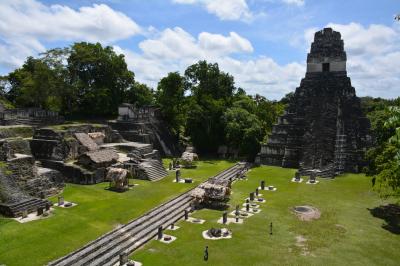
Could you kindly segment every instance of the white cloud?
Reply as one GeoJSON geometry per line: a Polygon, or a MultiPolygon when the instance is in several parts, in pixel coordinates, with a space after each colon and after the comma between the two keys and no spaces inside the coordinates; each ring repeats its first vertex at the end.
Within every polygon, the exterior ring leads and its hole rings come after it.
{"type": "Polygon", "coordinates": [[[198,4],[202,6],[210,13],[215,15],[222,20],[235,20],[250,21],[253,19],[253,15],[248,6],[245,0],[171,0],[175,3],[180,4],[198,4]]]}
{"type": "Polygon", "coordinates": [[[199,40],[199,45],[201,49],[206,50],[211,53],[215,53],[220,55],[225,54],[229,54],[237,52],[253,52],[253,48],[250,42],[246,39],[240,36],[234,32],[230,32],[229,37],[225,37],[221,35],[217,34],[213,34],[205,32],[200,33],[198,38],[199,40]]]}
{"type": "Polygon", "coordinates": [[[204,59],[211,63],[217,62],[222,70],[229,73],[234,76],[237,85],[245,89],[252,94],[258,93],[266,96],[272,99],[278,99],[298,86],[301,77],[304,73],[305,69],[304,65],[293,63],[282,66],[277,64],[273,59],[266,57],[258,57],[251,60],[245,60],[235,59],[232,55],[237,53],[244,54],[253,52],[253,48],[250,42],[233,31],[227,36],[205,32],[200,33],[196,38],[191,35],[180,28],[169,29],[169,28],[156,35],[154,38],[143,41],[139,45],[142,52],[138,53],[129,50],[125,50],[117,46],[115,48],[116,52],[125,54],[129,68],[133,70],[138,81],[143,82],[155,87],[160,79],[168,74],[168,72],[177,71],[183,72],[190,65],[204,59]]]}
{"type": "Polygon", "coordinates": [[[305,4],[305,0],[282,0],[282,2],[283,2],[290,5],[303,6],[305,4]]]}
{"type": "Polygon", "coordinates": [[[48,41],[84,41],[110,43],[133,36],[141,31],[140,27],[132,20],[122,13],[114,10],[104,4],[82,7],[77,10],[72,9],[67,6],[59,5],[55,5],[47,6],[35,0],[4,0],[0,2],[0,64],[15,67],[21,65],[25,58],[30,55],[34,55],[45,50],[43,42],[48,41]]]}

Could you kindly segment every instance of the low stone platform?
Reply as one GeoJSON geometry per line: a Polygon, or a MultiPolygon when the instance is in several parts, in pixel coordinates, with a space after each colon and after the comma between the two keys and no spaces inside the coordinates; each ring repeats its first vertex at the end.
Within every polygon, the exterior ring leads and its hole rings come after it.
{"type": "Polygon", "coordinates": [[[208,230],[203,231],[202,234],[202,235],[204,239],[213,240],[228,239],[232,238],[232,233],[229,229],[225,228],[222,228],[221,231],[222,231],[222,235],[219,237],[215,237],[209,236],[208,231],[208,230]],[[223,235],[226,234],[228,235],[223,235]]]}
{"type": "Polygon", "coordinates": [[[303,181],[303,178],[301,178],[298,180],[295,179],[297,178],[293,178],[292,177],[291,182],[300,183],[304,182],[303,181]]]}
{"type": "Polygon", "coordinates": [[[79,204],[75,203],[66,201],[64,201],[64,204],[60,205],[58,203],[54,203],[53,206],[63,208],[64,208],[68,209],[76,206],[79,204]],[[69,206],[67,205],[72,204],[69,206]]]}
{"type": "Polygon", "coordinates": [[[191,223],[200,224],[204,224],[206,221],[202,219],[191,217],[190,217],[186,220],[184,220],[191,223]]]}
{"type": "Polygon", "coordinates": [[[161,242],[166,244],[170,244],[171,243],[177,239],[177,237],[165,234],[164,234],[162,238],[161,239],[157,239],[156,237],[156,239],[161,242]]]}
{"type": "Polygon", "coordinates": [[[27,223],[33,221],[45,219],[50,218],[54,214],[51,212],[55,210],[52,208],[51,207],[49,211],[46,211],[47,215],[40,215],[38,216],[36,212],[30,213],[25,218],[21,217],[17,217],[13,218],[12,219],[20,223],[27,223]]]}

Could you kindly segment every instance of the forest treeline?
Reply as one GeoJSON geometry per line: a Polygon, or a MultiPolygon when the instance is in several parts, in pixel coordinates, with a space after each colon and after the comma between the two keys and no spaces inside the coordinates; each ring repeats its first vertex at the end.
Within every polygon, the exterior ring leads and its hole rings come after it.
{"type": "MultiPolygon", "coordinates": [[[[171,71],[167,76],[162,78],[155,89],[136,81],[134,72],[128,69],[124,56],[116,54],[111,46],[104,47],[100,44],[80,42],[65,48],[50,49],[36,58],[28,57],[23,66],[0,78],[1,101],[9,108],[16,107],[37,107],[57,111],[66,117],[111,117],[117,115],[118,106],[125,101],[139,106],[150,105],[158,106],[171,131],[181,139],[188,139],[202,153],[215,153],[219,145],[225,145],[239,150],[240,155],[252,160],[260,149],[260,143],[265,142],[274,124],[293,94],[288,94],[279,101],[271,101],[260,95],[247,95],[245,91],[235,85],[234,77],[220,69],[218,64],[200,61],[188,67],[183,74],[171,71]]],[[[400,99],[388,100],[378,98],[364,97],[362,101],[363,110],[371,121],[374,144],[365,154],[369,163],[365,170],[368,176],[377,177],[380,190],[387,194],[400,189],[400,99]]]]}

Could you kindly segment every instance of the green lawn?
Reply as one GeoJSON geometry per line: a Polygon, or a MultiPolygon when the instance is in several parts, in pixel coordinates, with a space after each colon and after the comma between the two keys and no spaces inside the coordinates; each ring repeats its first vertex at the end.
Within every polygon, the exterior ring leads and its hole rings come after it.
{"type": "MultiPolygon", "coordinates": [[[[56,208],[53,216],[42,220],[21,224],[10,219],[0,218],[0,264],[21,266],[36,265],[41,265],[66,254],[82,246],[86,243],[111,230],[118,225],[126,223],[130,220],[141,215],[150,209],[197,185],[202,181],[233,165],[234,162],[209,160],[210,161],[200,161],[197,169],[182,170],[182,177],[190,177],[194,179],[194,184],[181,184],[171,183],[175,176],[172,172],[166,179],[156,182],[133,180],[140,185],[124,193],[119,193],[106,190],[108,183],[87,186],[68,184],[63,193],[65,200],[76,202],[78,206],[68,209],[56,208]]],[[[164,159],[164,165],[168,165],[169,161],[164,159]]]]}
{"type": "Polygon", "coordinates": [[[192,216],[208,220],[204,225],[192,224],[182,221],[176,224],[182,228],[176,231],[167,231],[167,233],[179,237],[176,241],[168,245],[153,240],[140,250],[134,253],[132,258],[147,265],[289,265],[400,265],[400,235],[396,235],[382,229],[383,220],[373,217],[368,210],[385,203],[370,188],[370,180],[363,175],[348,174],[332,180],[323,180],[317,185],[296,184],[289,181],[294,175],[294,170],[274,167],[258,167],[249,172],[247,181],[239,181],[234,184],[230,212],[236,204],[241,204],[251,191],[257,187],[262,179],[279,189],[275,192],[263,192],[267,202],[262,205],[262,212],[246,219],[244,225],[227,225],[233,232],[233,239],[213,241],[202,239],[201,232],[212,227],[222,227],[215,222],[223,215],[221,211],[205,210],[197,211],[192,216]],[[322,214],[319,220],[308,222],[299,221],[291,211],[292,206],[305,204],[318,207],[322,214]],[[203,262],[203,253],[205,245],[209,245],[209,262],[203,262]],[[296,236],[301,236],[308,240],[302,246],[297,246],[296,236]],[[269,224],[273,221],[273,235],[269,236],[269,224]]]}

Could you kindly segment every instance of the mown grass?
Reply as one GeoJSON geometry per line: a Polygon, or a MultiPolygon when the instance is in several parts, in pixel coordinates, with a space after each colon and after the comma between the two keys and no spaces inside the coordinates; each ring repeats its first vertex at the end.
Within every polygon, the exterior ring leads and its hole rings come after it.
{"type": "MultiPolygon", "coordinates": [[[[11,266],[43,265],[80,247],[114,228],[118,225],[126,223],[130,220],[141,215],[150,209],[197,185],[202,181],[233,165],[234,162],[209,160],[199,162],[197,169],[182,170],[182,177],[190,177],[194,179],[194,184],[176,184],[171,181],[176,177],[173,172],[163,180],[154,183],[141,180],[133,180],[140,185],[124,193],[118,193],[107,190],[108,183],[87,186],[68,184],[63,193],[65,200],[76,202],[78,206],[68,209],[56,208],[52,217],[45,219],[22,224],[10,219],[0,218],[0,264],[11,266]]],[[[164,160],[165,165],[169,165],[169,160],[164,160]]],[[[55,203],[56,198],[52,198],[55,203]]]]}
{"type": "Polygon", "coordinates": [[[202,210],[195,212],[192,216],[208,220],[204,225],[191,224],[181,220],[177,225],[181,227],[178,231],[166,231],[166,233],[179,237],[176,241],[168,245],[153,240],[131,257],[147,265],[337,265],[400,265],[400,235],[392,234],[381,227],[384,221],[372,216],[368,209],[385,204],[370,187],[370,180],[363,175],[346,174],[333,180],[323,180],[317,185],[310,185],[293,183],[289,181],[294,174],[294,170],[274,167],[258,167],[249,172],[247,181],[238,181],[233,186],[229,212],[233,210],[237,204],[242,204],[248,193],[255,190],[261,180],[266,180],[267,184],[274,185],[279,189],[275,192],[263,192],[267,202],[261,205],[262,212],[246,219],[244,224],[240,225],[231,224],[226,226],[233,231],[233,239],[213,241],[203,239],[201,233],[211,227],[222,228],[217,222],[223,212],[212,210],[202,210]],[[320,220],[308,222],[299,221],[292,211],[292,207],[298,205],[311,205],[316,207],[322,212],[320,220]],[[209,246],[209,261],[203,261],[204,246],[209,246]],[[296,241],[296,236],[301,236],[307,239],[302,246],[296,241]],[[273,236],[269,235],[269,223],[273,221],[273,236]]]}

